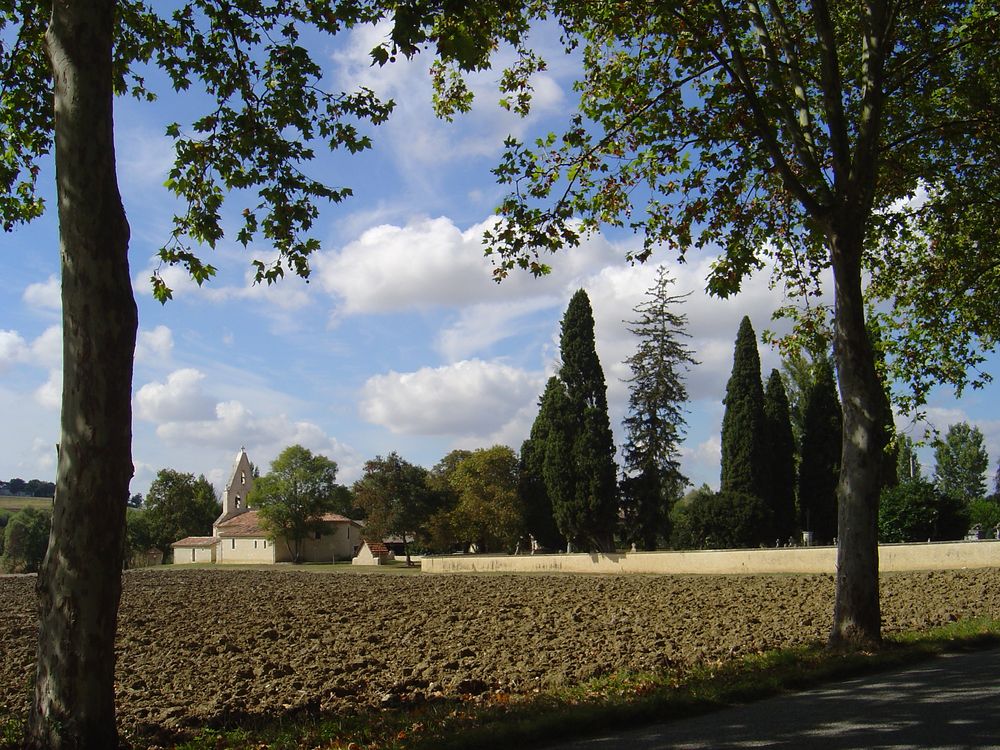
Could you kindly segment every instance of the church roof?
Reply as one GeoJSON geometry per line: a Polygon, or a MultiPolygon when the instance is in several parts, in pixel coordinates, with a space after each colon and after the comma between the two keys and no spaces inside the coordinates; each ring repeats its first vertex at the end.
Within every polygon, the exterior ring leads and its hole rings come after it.
{"type": "MultiPolygon", "coordinates": [[[[231,538],[236,537],[263,537],[267,535],[260,526],[257,510],[249,510],[217,523],[215,527],[219,537],[231,538]]],[[[319,520],[331,523],[347,523],[357,525],[357,522],[339,514],[327,513],[321,516],[319,520]]]]}

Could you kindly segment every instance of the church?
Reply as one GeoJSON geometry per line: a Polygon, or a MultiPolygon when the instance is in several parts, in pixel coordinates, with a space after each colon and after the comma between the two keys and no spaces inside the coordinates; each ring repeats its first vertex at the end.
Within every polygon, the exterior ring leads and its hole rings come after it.
{"type": "MultiPolygon", "coordinates": [[[[284,538],[270,540],[260,525],[257,511],[247,505],[247,498],[253,486],[252,466],[244,448],[237,455],[231,476],[224,493],[222,514],[213,524],[212,537],[187,537],[172,544],[174,563],[267,564],[292,561],[290,546],[284,538]]],[[[359,523],[338,514],[328,513],[321,516],[322,526],[302,542],[302,562],[325,562],[350,561],[362,546],[361,527],[359,523]]]]}

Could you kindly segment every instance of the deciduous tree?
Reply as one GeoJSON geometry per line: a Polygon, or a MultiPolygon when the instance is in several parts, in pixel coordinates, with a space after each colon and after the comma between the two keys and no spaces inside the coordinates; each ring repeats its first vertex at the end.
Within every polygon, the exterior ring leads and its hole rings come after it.
{"type": "MultiPolygon", "coordinates": [[[[367,4],[181,2],[164,9],[140,1],[70,0],[57,3],[10,2],[0,16],[0,67],[5,73],[0,115],[0,221],[7,232],[41,215],[45,207],[36,184],[43,161],[54,150],[61,264],[63,353],[63,391],[52,543],[38,577],[40,632],[33,697],[25,740],[28,747],[116,747],[118,738],[114,712],[114,647],[121,577],[126,500],[133,469],[131,458],[132,369],[137,321],[128,257],[129,230],[116,179],[113,101],[118,94],[153,100],[152,80],[161,80],[205,108],[192,122],[164,124],[177,156],[166,185],[182,205],[160,253],[163,263],[183,265],[200,284],[216,270],[192,251],[193,243],[216,244],[222,237],[222,205],[233,199],[244,220],[235,237],[244,246],[261,241],[275,260],[253,260],[257,281],[272,282],[287,270],[305,276],[318,241],[308,236],[321,201],[341,201],[351,189],[323,184],[308,174],[317,146],[358,151],[371,143],[356,122],[382,122],[393,107],[368,91],[332,92],[323,86],[324,65],[303,46],[306,35],[332,35],[346,26],[380,19],[385,9],[367,4]],[[164,75],[147,75],[147,66],[156,66],[164,75]]],[[[171,294],[159,275],[153,278],[154,294],[163,301],[171,294]]]]}
{"type": "Polygon", "coordinates": [[[684,375],[697,363],[683,339],[688,337],[686,315],[676,311],[687,295],[671,295],[671,287],[674,282],[663,265],[658,270],[654,286],[647,291],[647,299],[633,309],[639,318],[628,322],[628,330],[639,339],[636,350],[626,361],[630,368],[628,413],[624,420],[625,442],[622,449],[626,476],[622,484],[622,502],[627,539],[647,550],[656,549],[658,538],[669,538],[669,508],[681,494],[688,481],[679,471],[679,445],[686,429],[685,406],[688,398],[684,375]]]}
{"type": "Polygon", "coordinates": [[[31,573],[38,571],[46,552],[49,541],[51,522],[51,514],[37,508],[29,506],[23,508],[9,518],[6,526],[3,530],[4,536],[0,566],[8,572],[31,573]]]}
{"type": "Polygon", "coordinates": [[[983,435],[979,428],[964,422],[950,425],[944,437],[936,442],[934,447],[935,465],[935,484],[940,491],[966,503],[986,496],[986,472],[988,468],[988,456],[985,449],[983,435]]]}
{"type": "Polygon", "coordinates": [[[365,536],[374,540],[380,540],[387,535],[396,535],[401,537],[406,555],[407,565],[412,565],[408,544],[427,521],[434,509],[432,494],[427,485],[427,470],[403,459],[393,451],[387,457],[377,456],[365,463],[363,476],[353,485],[356,503],[366,512],[365,536]]]}
{"type": "Polygon", "coordinates": [[[458,501],[452,513],[452,527],[460,539],[475,544],[481,552],[506,550],[511,552],[524,532],[524,514],[518,493],[518,458],[509,447],[496,445],[488,449],[475,450],[458,464],[449,481],[458,494],[458,501]]]}
{"type": "Polygon", "coordinates": [[[179,472],[172,469],[161,469],[151,484],[146,497],[145,523],[148,529],[150,545],[160,551],[163,563],[167,562],[171,553],[171,544],[185,537],[195,535],[205,536],[211,534],[212,525],[221,512],[221,506],[211,485],[202,474],[196,479],[193,474],[179,472]]]}
{"type": "Polygon", "coordinates": [[[332,512],[338,499],[339,487],[336,482],[337,463],[322,454],[316,454],[300,445],[286,447],[272,462],[270,471],[256,479],[246,503],[258,511],[262,527],[273,541],[284,539],[294,564],[301,562],[304,541],[310,533],[321,530],[323,514],[332,512]]]}
{"type": "Polygon", "coordinates": [[[911,479],[883,491],[879,517],[879,538],[884,542],[939,541],[961,539],[969,527],[970,515],[967,504],[942,492],[931,483],[921,479],[911,479]]]}
{"type": "MultiPolygon", "coordinates": [[[[998,14],[995,3],[975,0],[914,4],[896,0],[864,0],[854,3],[712,0],[673,2],[487,2],[442,9],[429,1],[410,3],[386,45],[408,54],[433,40],[440,55],[465,71],[484,68],[500,40],[511,43],[519,54],[502,79],[510,107],[522,111],[530,105],[530,76],[545,65],[526,45],[532,18],[555,17],[568,47],[581,48],[585,71],[578,85],[580,104],[561,137],[553,133],[529,146],[512,137],[496,174],[513,189],[501,205],[501,221],[487,239],[501,277],[517,266],[544,274],[548,251],[578,242],[581,234],[605,224],[625,226],[644,235],[644,245],[631,256],[641,261],[662,245],[684,254],[700,248],[719,251],[708,286],[724,297],[770,258],[792,294],[815,292],[821,271],[832,268],[836,367],[844,410],[837,588],[830,645],[873,646],[881,641],[876,524],[883,460],[884,397],[866,327],[861,271],[867,266],[893,291],[902,281],[888,241],[911,251],[913,233],[900,232],[892,212],[927,184],[932,206],[951,207],[946,215],[957,218],[970,200],[980,207],[959,234],[961,248],[974,248],[973,238],[995,240],[993,190],[1000,167],[1000,120],[997,116],[998,14]]],[[[444,68],[437,71],[438,106],[446,115],[471,106],[471,92],[444,68]]],[[[946,244],[948,222],[930,222],[921,227],[929,247],[955,259],[946,244]]],[[[947,335],[914,326],[935,338],[952,364],[941,375],[962,371],[963,359],[949,356],[947,335]]],[[[963,298],[996,321],[984,297],[963,298]]],[[[928,274],[927,304],[934,308],[937,283],[928,274]]]]}

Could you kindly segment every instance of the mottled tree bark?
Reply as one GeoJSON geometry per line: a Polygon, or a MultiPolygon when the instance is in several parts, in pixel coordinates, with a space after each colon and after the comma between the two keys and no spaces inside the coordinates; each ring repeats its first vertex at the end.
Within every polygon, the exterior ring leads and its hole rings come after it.
{"type": "Polygon", "coordinates": [[[830,240],[835,286],[835,357],[843,411],[842,456],[838,496],[838,547],[834,620],[829,641],[831,647],[861,649],[876,647],[881,643],[878,563],[877,524],[882,457],[886,435],[882,427],[884,412],[884,393],[875,369],[873,353],[865,326],[861,278],[861,258],[864,222],[845,211],[833,224],[830,240]]]}
{"type": "Polygon", "coordinates": [[[54,78],[55,149],[62,278],[64,366],[60,446],[52,534],[37,586],[40,618],[34,698],[26,730],[26,746],[34,748],[115,748],[118,742],[114,706],[115,636],[120,595],[125,510],[131,476],[131,385],[137,318],[127,259],[129,231],[117,185],[113,133],[112,46],[114,7],[113,0],[56,0],[45,40],[54,78]]]}

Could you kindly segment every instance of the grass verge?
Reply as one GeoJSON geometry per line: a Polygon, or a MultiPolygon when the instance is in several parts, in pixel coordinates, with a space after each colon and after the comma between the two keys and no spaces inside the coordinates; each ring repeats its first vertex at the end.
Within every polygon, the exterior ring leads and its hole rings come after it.
{"type": "MultiPolygon", "coordinates": [[[[476,700],[431,702],[412,707],[340,717],[293,717],[269,724],[223,731],[203,730],[192,739],[174,745],[181,750],[219,750],[223,748],[254,748],[258,750],[363,750],[459,750],[466,747],[484,750],[537,745],[549,740],[564,740],[606,730],[687,717],[735,704],[920,662],[943,652],[982,649],[1000,644],[1000,621],[983,619],[956,622],[940,629],[890,636],[883,649],[872,653],[833,653],[818,645],[777,651],[702,666],[684,675],[614,674],[575,687],[529,696],[491,694],[476,700]]],[[[135,747],[145,747],[148,742],[135,737],[135,747]]]]}

